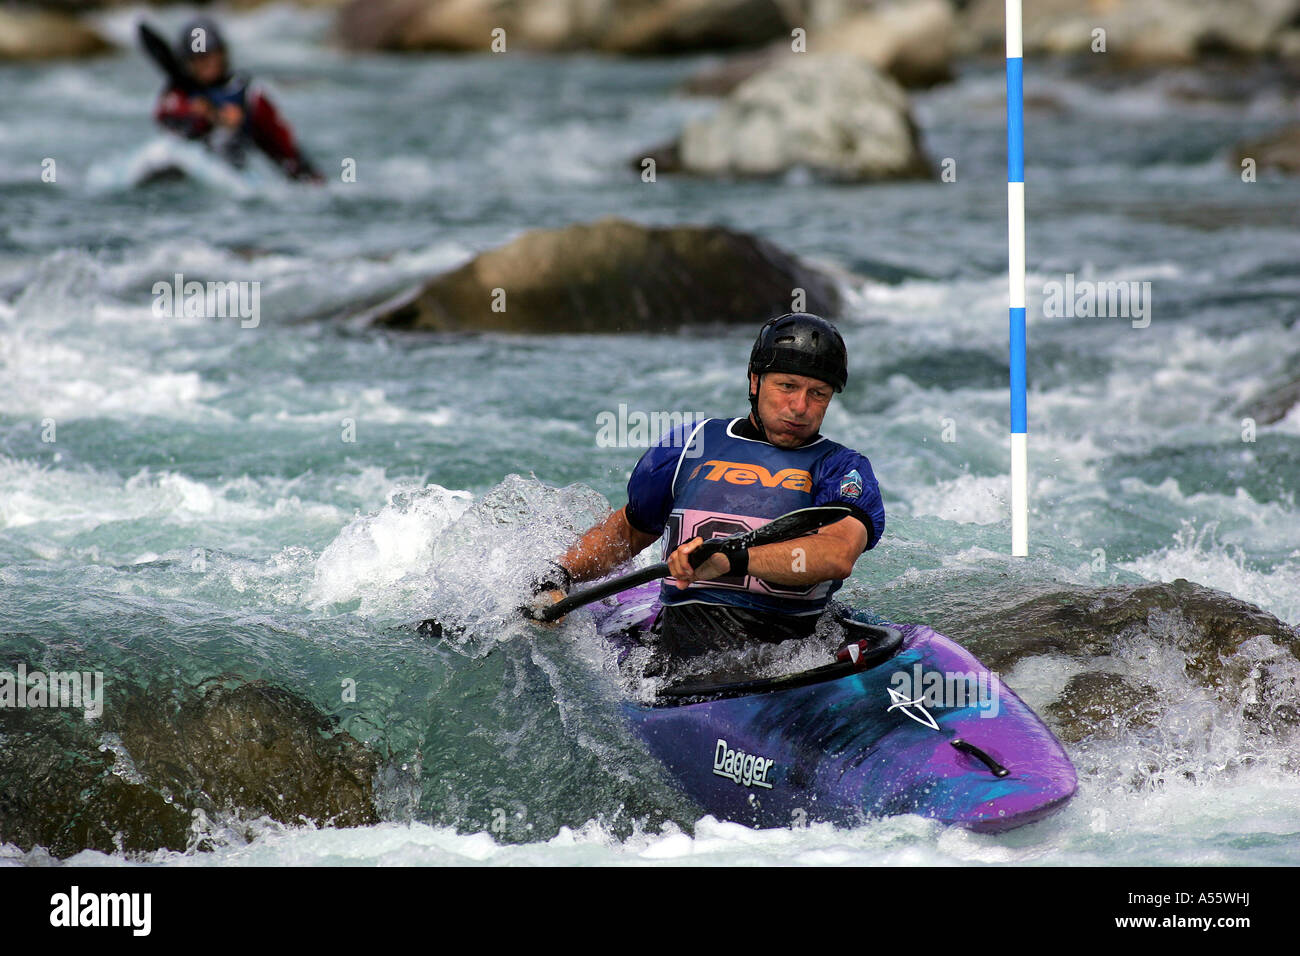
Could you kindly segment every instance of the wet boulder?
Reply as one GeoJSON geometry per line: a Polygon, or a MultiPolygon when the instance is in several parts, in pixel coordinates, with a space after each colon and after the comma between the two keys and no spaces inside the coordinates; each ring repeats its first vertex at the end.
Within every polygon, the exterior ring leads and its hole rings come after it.
{"type": "Polygon", "coordinates": [[[895,0],[876,5],[812,32],[807,45],[810,53],[846,54],[863,60],[907,87],[928,87],[951,80],[957,33],[957,18],[950,0],[895,0]]]}
{"type": "MultiPolygon", "coordinates": [[[[512,42],[519,47],[529,46],[532,39],[521,25],[521,3],[492,3],[481,0],[354,0],[340,9],[335,22],[335,32],[342,44],[352,49],[402,52],[425,51],[446,51],[453,52],[486,51],[491,48],[494,30],[504,30],[508,50],[512,42]]],[[[542,3],[538,7],[555,8],[558,4],[542,3]]],[[[571,30],[577,24],[569,23],[571,30]]]]}
{"type": "Polygon", "coordinates": [[[789,310],[794,290],[803,289],[807,310],[835,314],[840,298],[833,280],[762,238],[712,226],[649,227],[614,218],[557,229],[528,232],[505,245],[480,254],[462,266],[432,279],[418,292],[377,312],[371,319],[379,325],[407,329],[450,331],[572,332],[658,332],[703,323],[736,323],[752,325],[789,310]]]}
{"type": "Polygon", "coordinates": [[[796,23],[791,19],[792,5],[775,0],[662,0],[631,13],[597,41],[597,48],[607,52],[644,55],[661,55],[755,46],[780,37],[787,37],[796,23]]]}
{"type": "MultiPolygon", "coordinates": [[[[1285,418],[1300,405],[1300,377],[1273,383],[1237,407],[1237,414],[1254,418],[1258,424],[1273,424],[1285,418]]],[[[1296,368],[1300,360],[1300,356],[1293,356],[1288,363],[1290,368],[1296,368]]]]}
{"type": "Polygon", "coordinates": [[[0,9],[0,62],[20,60],[40,60],[87,57],[107,52],[113,47],[99,32],[76,17],[57,10],[41,10],[6,6],[0,9]]]}
{"type": "Polygon", "coordinates": [[[842,54],[855,57],[910,88],[925,88],[951,80],[957,20],[949,0],[896,0],[841,18],[837,16],[827,22],[812,21],[805,52],[795,52],[788,37],[757,50],[738,52],[686,79],[684,90],[690,95],[726,96],[751,77],[795,58],[812,54],[842,54]]]}
{"type": "Polygon", "coordinates": [[[1234,170],[1241,171],[1243,162],[1248,159],[1253,160],[1257,171],[1271,171],[1287,175],[1300,175],[1300,125],[1292,125],[1259,138],[1241,143],[1234,148],[1231,162],[1234,170]]]}
{"type": "Polygon", "coordinates": [[[1043,715],[1052,725],[1058,737],[1066,743],[1076,743],[1089,738],[1115,738],[1134,730],[1150,728],[1159,712],[1158,690],[1145,682],[1135,682],[1123,676],[1107,672],[1087,671],[1071,678],[1057,698],[1048,707],[1043,715]]]}
{"type": "Polygon", "coordinates": [[[1054,653],[1090,657],[1108,654],[1115,638],[1134,629],[1158,629],[1171,634],[1180,629],[1171,625],[1159,625],[1157,618],[1174,618],[1184,623],[1178,642],[1188,652],[1188,667],[1211,681],[1218,676],[1224,655],[1231,655],[1242,642],[1261,634],[1285,643],[1300,660],[1300,646],[1293,628],[1255,605],[1208,587],[1180,579],[1170,583],[1156,583],[1137,587],[1081,588],[1049,593],[1009,609],[970,619],[967,629],[970,639],[963,641],[993,669],[1007,669],[1026,656],[1054,653]]]}
{"type": "Polygon", "coordinates": [[[341,42],[350,48],[401,51],[487,51],[504,42],[506,50],[558,51],[588,49],[627,54],[665,54],[756,45],[788,33],[791,27],[786,5],[779,0],[584,0],[579,4],[568,0],[350,0],[338,13],[334,29],[341,42]]]}
{"type": "Polygon", "coordinates": [[[65,709],[0,709],[0,839],[26,850],[38,845],[61,857],[86,849],[126,853],[203,846],[205,817],[225,825],[266,817],[288,825],[355,826],[378,822],[372,785],[379,763],[373,752],[341,730],[309,701],[266,682],[213,681],[200,688],[134,688],[107,683],[103,718],[92,723],[65,709]]]}
{"type": "Polygon", "coordinates": [[[1208,695],[1235,708],[1260,733],[1288,732],[1300,726],[1300,636],[1293,627],[1254,605],[1215,589],[1183,580],[1134,587],[1076,588],[1042,595],[1014,606],[971,616],[950,632],[993,670],[1004,674],[1031,657],[1052,656],[1072,661],[1078,669],[1043,712],[1064,739],[1074,741],[1149,725],[1162,710],[1177,701],[1169,696],[1173,684],[1157,690],[1155,678],[1134,662],[1173,661],[1174,681],[1201,688],[1208,695]]]}
{"type": "Polygon", "coordinates": [[[855,181],[918,178],[930,175],[930,165],[921,148],[918,128],[911,115],[908,97],[899,84],[863,61],[849,55],[792,55],[742,82],[713,114],[689,122],[676,142],[651,154],[659,164],[660,171],[678,171],[697,175],[754,177],[775,176],[799,167],[836,180],[855,181]]]}
{"type": "MultiPolygon", "coordinates": [[[[1026,54],[1096,55],[1128,65],[1160,65],[1186,63],[1217,55],[1248,56],[1273,55],[1281,52],[1281,40],[1300,13],[1299,0],[1172,0],[1038,0],[1024,5],[1024,47],[1026,54]],[[1094,53],[1094,30],[1105,30],[1105,53],[1094,53]]],[[[964,10],[962,34],[970,47],[990,53],[1005,49],[1005,0],[975,0],[964,10]]]]}
{"type": "Polygon", "coordinates": [[[232,686],[218,682],[199,697],[190,697],[161,708],[141,696],[130,700],[125,709],[120,737],[144,779],[170,779],[168,787],[177,799],[210,812],[237,811],[247,816],[267,816],[285,823],[313,822],[320,825],[353,826],[377,822],[371,787],[377,768],[375,755],[349,735],[339,731],[331,719],[302,697],[267,682],[259,681],[232,686]]]}

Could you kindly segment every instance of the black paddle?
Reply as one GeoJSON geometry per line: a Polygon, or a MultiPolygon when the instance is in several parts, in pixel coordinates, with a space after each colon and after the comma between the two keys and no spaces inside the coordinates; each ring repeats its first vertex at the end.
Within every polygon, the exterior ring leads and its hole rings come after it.
{"type": "Polygon", "coordinates": [[[168,42],[145,22],[140,22],[138,29],[139,39],[145,51],[166,75],[171,84],[188,94],[197,91],[197,86],[187,71],[176,58],[168,42]]]}
{"type": "Polygon", "coordinates": [[[858,631],[869,630],[874,640],[864,639],[857,642],[857,653],[849,655],[850,643],[840,650],[835,662],[802,672],[766,678],[746,679],[727,683],[709,682],[682,683],[659,690],[658,697],[680,704],[683,698],[706,698],[717,700],[801,687],[832,680],[873,667],[895,655],[901,647],[903,639],[901,631],[893,627],[858,624],[841,621],[844,626],[855,625],[858,631]]]}
{"type": "MultiPolygon", "coordinates": [[[[709,540],[690,554],[691,567],[698,567],[715,554],[733,549],[744,549],[798,538],[851,515],[852,511],[848,507],[840,505],[827,505],[800,509],[775,519],[753,530],[709,540]]],[[[570,595],[536,613],[535,619],[547,622],[552,622],[575,609],[632,587],[668,576],[669,570],[667,562],[661,562],[644,569],[610,580],[570,595]]]]}

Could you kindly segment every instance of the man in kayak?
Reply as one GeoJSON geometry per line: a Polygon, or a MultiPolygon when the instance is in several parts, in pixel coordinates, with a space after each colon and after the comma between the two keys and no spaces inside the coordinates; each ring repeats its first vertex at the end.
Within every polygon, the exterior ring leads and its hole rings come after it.
{"type": "Polygon", "coordinates": [[[814,314],[796,313],[773,319],[761,327],[748,366],[750,413],[747,418],[713,419],[672,430],[642,456],[628,482],[628,503],[590,529],[535,582],[533,611],[564,596],[573,582],[603,577],[666,534],[665,552],[671,575],[661,589],[662,609],[654,629],[658,652],[669,662],[678,662],[713,650],[740,649],[757,641],[772,643],[807,636],[860,556],[879,542],[886,521],[878,485],[867,457],[823,437],[819,431],[830,400],[848,381],[845,343],[832,324],[814,314]],[[798,508],[830,504],[847,506],[850,515],[804,538],[756,547],[731,555],[717,554],[693,570],[688,557],[705,539],[751,529],[798,508]]]}
{"type": "Polygon", "coordinates": [[[230,72],[227,45],[216,23],[205,16],[188,22],[181,32],[176,47],[176,62],[185,75],[171,78],[155,106],[154,117],[161,125],[185,138],[203,141],[237,167],[242,167],[250,144],[260,149],[291,179],[323,183],[323,178],[297,146],[291,129],[264,92],[244,75],[230,72]]]}

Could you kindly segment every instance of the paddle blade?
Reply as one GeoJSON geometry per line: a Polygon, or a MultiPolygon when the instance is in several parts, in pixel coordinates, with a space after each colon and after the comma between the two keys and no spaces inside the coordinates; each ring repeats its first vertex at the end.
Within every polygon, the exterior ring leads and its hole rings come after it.
{"type": "Polygon", "coordinates": [[[186,92],[192,92],[196,87],[188,73],[176,58],[168,42],[145,22],[140,22],[138,29],[138,33],[141,44],[147,54],[166,75],[171,84],[186,92]]]}

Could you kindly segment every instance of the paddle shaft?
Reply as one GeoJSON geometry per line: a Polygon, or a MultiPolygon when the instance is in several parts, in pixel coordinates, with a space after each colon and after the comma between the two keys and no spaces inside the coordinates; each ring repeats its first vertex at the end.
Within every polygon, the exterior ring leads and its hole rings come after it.
{"type": "Polygon", "coordinates": [[[621,576],[572,594],[541,610],[537,615],[538,619],[549,622],[556,620],[575,609],[633,587],[666,577],[669,572],[667,562],[661,562],[644,569],[621,576]]]}

